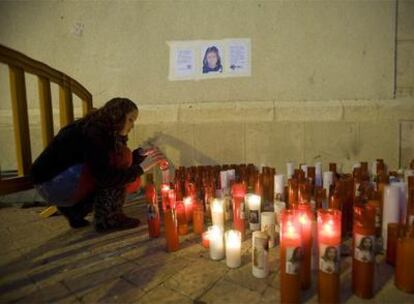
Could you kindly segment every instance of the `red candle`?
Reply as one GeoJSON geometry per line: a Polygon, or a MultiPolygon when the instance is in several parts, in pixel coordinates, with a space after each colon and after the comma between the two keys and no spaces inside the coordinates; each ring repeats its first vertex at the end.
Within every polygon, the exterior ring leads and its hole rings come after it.
{"type": "Polygon", "coordinates": [[[179,242],[177,224],[177,220],[175,211],[176,210],[167,208],[164,212],[164,227],[166,242],[166,247],[168,252],[177,251],[179,248],[179,242]]]}
{"type": "Polygon", "coordinates": [[[178,234],[180,235],[184,235],[188,234],[188,226],[185,212],[185,208],[183,203],[182,201],[178,201],[177,203],[176,201],[176,210],[178,225],[178,234]]]}
{"type": "Polygon", "coordinates": [[[396,247],[401,225],[398,223],[388,223],[387,228],[387,237],[386,262],[394,266],[395,265],[396,253],[396,247]]]}
{"type": "Polygon", "coordinates": [[[168,194],[170,188],[169,184],[161,184],[161,190],[160,188],[162,203],[162,210],[164,211],[166,210],[168,205],[169,205],[168,194]]]}
{"type": "Polygon", "coordinates": [[[303,289],[308,289],[311,285],[311,267],[312,245],[312,213],[310,204],[300,204],[296,204],[298,212],[300,227],[301,227],[302,245],[303,255],[301,267],[301,284],[303,289]]]}
{"type": "Polygon", "coordinates": [[[353,246],[352,279],[352,287],[354,294],[365,299],[369,299],[373,297],[375,262],[375,253],[374,249],[375,241],[375,224],[376,210],[375,206],[365,205],[367,206],[354,206],[353,246]]]}
{"type": "Polygon", "coordinates": [[[188,222],[192,222],[193,218],[193,211],[194,201],[195,197],[185,197],[183,201],[185,209],[185,214],[187,221],[188,222]]]}
{"type": "Polygon", "coordinates": [[[334,209],[320,209],[318,212],[318,232],[319,254],[319,270],[318,280],[319,282],[318,287],[319,303],[339,303],[340,278],[339,274],[340,256],[341,232],[341,211],[334,209]]]}
{"type": "Polygon", "coordinates": [[[149,235],[152,239],[153,238],[159,237],[160,233],[160,216],[158,206],[157,195],[155,187],[153,184],[148,184],[145,188],[145,195],[147,203],[147,219],[149,235]]]}
{"type": "Polygon", "coordinates": [[[204,207],[201,203],[197,203],[194,205],[193,212],[193,229],[194,233],[198,234],[202,234],[204,230],[204,207]]]}
{"type": "Polygon", "coordinates": [[[244,183],[235,183],[237,184],[233,184],[231,192],[233,197],[233,221],[234,229],[239,231],[241,233],[242,239],[244,239],[245,233],[245,221],[244,198],[247,191],[246,186],[244,183]]]}
{"type": "Polygon", "coordinates": [[[280,283],[281,303],[299,303],[301,298],[301,277],[300,273],[301,251],[301,228],[297,211],[295,210],[288,210],[284,209],[281,213],[280,232],[280,283]]]}
{"type": "Polygon", "coordinates": [[[168,192],[168,204],[171,209],[174,209],[176,204],[176,193],[174,189],[170,189],[168,192]]]}

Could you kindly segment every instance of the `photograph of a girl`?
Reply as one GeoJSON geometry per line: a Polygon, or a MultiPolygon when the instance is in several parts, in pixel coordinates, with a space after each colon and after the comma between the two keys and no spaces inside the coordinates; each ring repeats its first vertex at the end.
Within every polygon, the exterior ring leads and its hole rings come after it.
{"type": "Polygon", "coordinates": [[[221,73],[223,72],[223,68],[221,60],[221,58],[218,47],[214,46],[211,46],[206,49],[203,60],[203,74],[206,74],[212,72],[216,72],[221,73]]]}
{"type": "Polygon", "coordinates": [[[51,142],[35,161],[31,168],[31,178],[39,194],[48,202],[56,205],[58,209],[67,219],[72,228],[79,228],[90,224],[85,218],[90,212],[94,211],[94,226],[97,231],[101,232],[118,229],[127,229],[136,227],[141,223],[138,219],[126,216],[121,209],[126,198],[127,191],[136,191],[140,183],[139,177],[166,159],[156,147],[138,148],[132,151],[127,147],[128,135],[133,128],[139,114],[137,105],[132,101],[126,98],[113,98],[102,107],[77,120],[61,129],[51,142]]]}
{"type": "Polygon", "coordinates": [[[324,249],[322,245],[320,249],[321,251],[319,252],[324,252],[320,259],[320,270],[321,270],[327,273],[333,273],[337,272],[339,267],[338,266],[339,261],[338,250],[335,246],[328,246],[324,249]]]}
{"type": "Polygon", "coordinates": [[[374,256],[374,242],[373,237],[367,236],[363,237],[360,237],[359,243],[357,240],[358,245],[355,249],[355,259],[356,259],[362,262],[369,262],[373,260],[374,256]]]}
{"type": "Polygon", "coordinates": [[[286,251],[286,273],[291,274],[297,274],[299,273],[301,258],[302,258],[301,247],[297,247],[293,248],[287,248],[286,251]]]}

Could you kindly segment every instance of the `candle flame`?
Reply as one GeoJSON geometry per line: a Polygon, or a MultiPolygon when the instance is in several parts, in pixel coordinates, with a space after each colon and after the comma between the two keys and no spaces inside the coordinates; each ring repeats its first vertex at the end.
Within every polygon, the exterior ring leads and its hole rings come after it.
{"type": "Polygon", "coordinates": [[[183,201],[186,206],[188,206],[192,204],[192,198],[190,197],[185,197],[183,201]]]}

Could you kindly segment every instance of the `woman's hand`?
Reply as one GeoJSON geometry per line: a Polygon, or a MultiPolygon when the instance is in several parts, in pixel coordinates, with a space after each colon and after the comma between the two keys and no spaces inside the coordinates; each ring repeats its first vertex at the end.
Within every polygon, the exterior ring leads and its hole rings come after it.
{"type": "Polygon", "coordinates": [[[158,151],[159,153],[159,149],[156,147],[150,147],[148,148],[140,148],[140,154],[143,156],[152,156],[152,155],[157,153],[158,151]]]}

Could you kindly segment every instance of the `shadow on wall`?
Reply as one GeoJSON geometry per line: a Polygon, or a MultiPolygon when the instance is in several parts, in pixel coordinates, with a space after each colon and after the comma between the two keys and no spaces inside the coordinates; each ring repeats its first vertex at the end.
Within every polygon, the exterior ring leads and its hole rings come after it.
{"type": "MultiPolygon", "coordinates": [[[[208,165],[216,165],[220,163],[210,157],[202,151],[196,149],[191,145],[177,138],[167,134],[160,132],[156,132],[154,135],[146,140],[145,143],[151,144],[159,147],[163,153],[166,153],[166,150],[170,147],[178,151],[179,151],[179,157],[174,161],[176,161],[175,165],[174,162],[170,163],[172,168],[176,168],[178,165],[176,164],[185,165],[199,164],[208,165]]],[[[175,160],[173,158],[170,162],[175,160]]]]}

